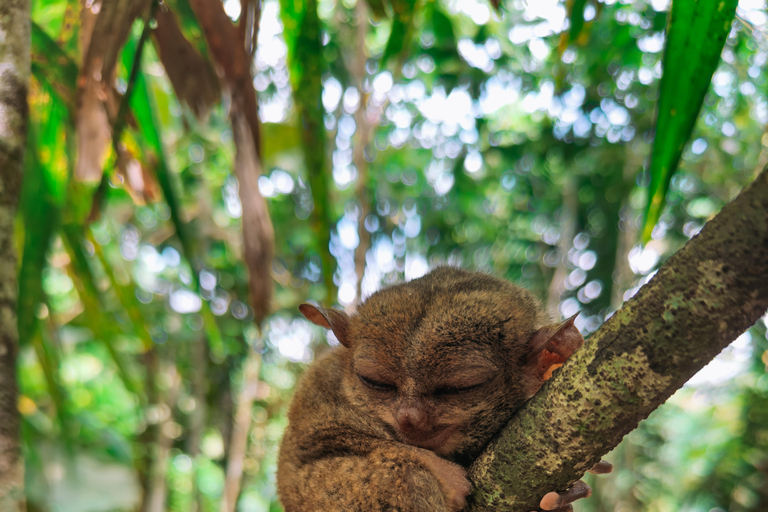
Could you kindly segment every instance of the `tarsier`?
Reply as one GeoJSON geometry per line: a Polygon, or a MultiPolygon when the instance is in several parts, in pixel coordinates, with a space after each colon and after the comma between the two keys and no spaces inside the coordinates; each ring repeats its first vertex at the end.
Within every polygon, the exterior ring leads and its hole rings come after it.
{"type": "MultiPolygon", "coordinates": [[[[421,278],[381,290],[368,298],[351,317],[340,311],[303,304],[299,309],[311,322],[332,330],[341,344],[314,361],[299,384],[288,414],[289,424],[280,448],[277,479],[279,496],[286,512],[429,512],[458,511],[464,507],[470,488],[465,469],[517,410],[584,341],[571,319],[559,324],[551,324],[531,293],[510,283],[485,274],[443,266],[421,278]]],[[[571,511],[570,501],[590,495],[589,486],[580,482],[564,493],[548,493],[540,505],[546,510],[571,511]]]]}

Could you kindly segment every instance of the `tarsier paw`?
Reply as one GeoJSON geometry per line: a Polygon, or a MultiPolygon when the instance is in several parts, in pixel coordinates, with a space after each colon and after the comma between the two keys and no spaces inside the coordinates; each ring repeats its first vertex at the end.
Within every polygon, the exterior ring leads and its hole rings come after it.
{"type": "Polygon", "coordinates": [[[466,498],[471,490],[471,486],[467,478],[466,470],[461,466],[446,460],[427,450],[415,448],[419,460],[427,470],[431,472],[438,481],[441,487],[447,507],[452,512],[457,512],[466,506],[466,498]]]}
{"type": "MultiPolygon", "coordinates": [[[[571,503],[579,499],[589,497],[593,491],[584,481],[577,481],[566,491],[561,493],[551,492],[545,495],[540,502],[540,508],[543,510],[557,512],[569,512],[573,510],[571,503]]],[[[613,470],[613,466],[609,462],[602,460],[587,472],[595,474],[604,474],[609,473],[613,470]]]]}
{"type": "Polygon", "coordinates": [[[553,492],[547,493],[542,499],[539,505],[541,509],[548,511],[564,512],[572,509],[571,503],[578,499],[590,497],[592,491],[591,487],[582,481],[577,481],[567,490],[561,493],[553,492]]]}

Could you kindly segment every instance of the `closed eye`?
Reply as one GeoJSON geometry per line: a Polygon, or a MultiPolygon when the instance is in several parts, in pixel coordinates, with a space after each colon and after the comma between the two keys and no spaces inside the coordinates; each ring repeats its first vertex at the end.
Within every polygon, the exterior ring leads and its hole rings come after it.
{"type": "Polygon", "coordinates": [[[388,383],[379,381],[366,377],[362,375],[358,374],[358,377],[362,383],[371,388],[382,391],[397,391],[397,386],[393,384],[388,383]]]}
{"type": "Polygon", "coordinates": [[[458,395],[475,389],[486,383],[484,382],[480,383],[467,386],[462,386],[458,387],[454,386],[447,386],[436,388],[433,393],[436,396],[458,395]]]}

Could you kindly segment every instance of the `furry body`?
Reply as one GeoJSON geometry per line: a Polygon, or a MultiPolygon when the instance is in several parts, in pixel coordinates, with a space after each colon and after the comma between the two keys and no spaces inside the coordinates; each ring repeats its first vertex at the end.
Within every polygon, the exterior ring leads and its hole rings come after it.
{"type": "Polygon", "coordinates": [[[547,326],[547,317],[528,291],[488,275],[443,266],[416,280],[386,288],[372,295],[351,318],[339,311],[304,305],[301,310],[311,321],[332,329],[341,343],[313,363],[299,383],[289,411],[289,424],[281,445],[278,468],[278,492],[287,512],[373,511],[432,512],[460,510],[469,489],[463,470],[543,382],[543,373],[554,363],[565,359],[542,348],[551,348],[553,333],[576,330],[571,326],[547,326]]]}

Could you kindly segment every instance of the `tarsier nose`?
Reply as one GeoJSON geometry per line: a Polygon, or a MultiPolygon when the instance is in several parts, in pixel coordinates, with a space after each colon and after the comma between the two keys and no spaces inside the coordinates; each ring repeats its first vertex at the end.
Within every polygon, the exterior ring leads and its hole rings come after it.
{"type": "Polygon", "coordinates": [[[426,430],[428,426],[427,415],[421,408],[413,406],[403,406],[398,409],[396,419],[400,428],[405,431],[422,431],[426,430]]]}

